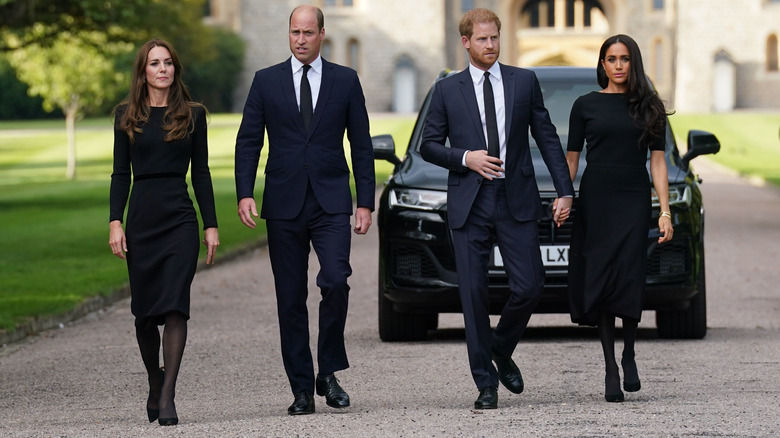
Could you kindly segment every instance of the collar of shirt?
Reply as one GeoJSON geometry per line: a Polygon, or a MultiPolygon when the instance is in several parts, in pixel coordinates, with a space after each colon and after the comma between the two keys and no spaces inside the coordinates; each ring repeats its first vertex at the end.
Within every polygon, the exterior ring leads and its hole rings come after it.
{"type": "MultiPolygon", "coordinates": [[[[321,74],[322,70],[322,59],[319,54],[316,59],[310,63],[311,69],[307,75],[313,73],[317,74],[321,74]]],[[[303,64],[295,56],[291,56],[291,65],[293,74],[302,74],[302,70],[303,64]]]]}
{"type": "MultiPolygon", "coordinates": [[[[470,63],[469,66],[469,72],[471,76],[473,82],[475,86],[481,86],[482,82],[484,78],[484,71],[476,67],[470,63]]],[[[500,82],[502,78],[500,66],[498,62],[495,62],[490,68],[489,70],[491,77],[495,78],[494,81],[500,82]]]]}
{"type": "MultiPolygon", "coordinates": [[[[319,54],[316,59],[310,64],[311,68],[308,72],[307,75],[312,93],[312,105],[313,109],[316,109],[322,76],[323,68],[323,62],[321,57],[319,54]]],[[[293,74],[293,79],[295,90],[295,95],[300,109],[300,86],[303,69],[303,63],[293,56],[291,58],[291,66],[293,74]]]]}

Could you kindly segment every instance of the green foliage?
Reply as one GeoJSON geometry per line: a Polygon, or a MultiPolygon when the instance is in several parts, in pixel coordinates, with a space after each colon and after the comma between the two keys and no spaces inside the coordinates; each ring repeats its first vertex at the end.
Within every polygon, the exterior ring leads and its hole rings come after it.
{"type": "Polygon", "coordinates": [[[670,122],[678,139],[678,145],[683,153],[686,149],[687,132],[691,129],[704,130],[714,133],[722,144],[719,154],[708,156],[713,160],[736,171],[745,176],[762,178],[780,187],[780,114],[768,112],[738,112],[726,114],[676,114],[670,117],[670,122]]]}
{"type": "Polygon", "coordinates": [[[204,103],[211,112],[227,112],[232,111],[233,101],[233,92],[243,67],[245,43],[238,35],[220,28],[211,28],[215,38],[213,47],[206,51],[210,56],[206,59],[194,58],[185,68],[183,79],[190,90],[193,99],[204,103]]]}
{"type": "MultiPolygon", "coordinates": [[[[114,38],[124,42],[141,41],[149,38],[147,30],[177,29],[192,15],[189,11],[193,8],[199,12],[204,0],[180,0],[176,1],[158,0],[0,0],[0,32],[16,36],[18,44],[24,45],[35,43],[45,46],[49,45],[59,33],[66,31],[72,32],[91,31],[105,32],[109,28],[119,25],[125,29],[124,35],[112,34],[114,38]],[[29,33],[31,27],[43,24],[47,31],[43,33],[29,33]]],[[[7,40],[0,39],[0,51],[12,50],[19,45],[9,45],[7,40]]]]}
{"type": "MultiPolygon", "coordinates": [[[[17,72],[21,80],[29,85],[29,94],[43,97],[43,106],[48,112],[58,108],[66,112],[70,110],[81,111],[100,105],[105,101],[114,98],[119,87],[128,80],[126,73],[117,71],[114,66],[113,57],[132,50],[132,46],[128,43],[109,42],[105,33],[94,31],[85,31],[71,32],[65,31],[57,34],[49,46],[33,43],[20,47],[11,53],[10,62],[17,72]]],[[[35,23],[31,29],[31,34],[44,35],[50,32],[50,27],[35,23]]]]}
{"type": "MultiPolygon", "coordinates": [[[[0,122],[0,248],[0,329],[11,329],[26,318],[55,314],[71,309],[91,296],[109,294],[127,282],[126,264],[111,254],[108,244],[108,196],[112,159],[113,129],[109,118],[85,119],[77,133],[81,151],[79,163],[80,181],[65,181],[60,170],[64,161],[60,153],[66,139],[57,121],[0,122]]],[[[257,230],[246,229],[237,219],[233,171],[234,145],[241,116],[234,114],[212,114],[208,128],[210,154],[209,159],[213,181],[221,244],[217,256],[217,263],[230,251],[256,242],[265,236],[265,221],[259,221],[257,230]]],[[[410,117],[383,117],[372,122],[372,133],[394,133],[400,154],[404,150],[414,122],[410,117]]],[[[378,188],[387,177],[392,167],[389,163],[376,161],[378,188]]],[[[259,200],[263,185],[262,171],[267,153],[266,148],[261,159],[256,191],[259,200]]]]}
{"type": "MultiPolygon", "coordinates": [[[[0,0],[0,52],[7,52],[17,58],[27,59],[32,53],[50,52],[55,54],[63,44],[80,43],[74,46],[86,51],[80,63],[92,73],[97,73],[96,65],[102,72],[103,79],[118,79],[119,83],[113,80],[103,81],[88,80],[81,74],[71,77],[76,70],[67,63],[64,70],[58,65],[42,74],[78,81],[82,86],[105,87],[103,95],[90,94],[88,99],[80,99],[79,109],[86,115],[105,115],[127,91],[136,48],[151,38],[161,38],[170,41],[178,51],[184,67],[184,80],[194,98],[202,102],[212,111],[229,111],[232,107],[233,90],[242,67],[244,54],[244,41],[230,31],[207,26],[202,22],[205,0],[180,0],[176,1],[150,0],[28,0],[17,1],[0,0]],[[102,68],[110,66],[111,73],[102,68]],[[98,57],[91,49],[98,49],[98,57]]],[[[30,94],[37,95],[66,94],[63,87],[53,85],[44,90],[38,85],[30,85],[30,94]]],[[[6,101],[5,96],[0,104],[5,112],[19,113],[6,101]]],[[[26,84],[35,73],[19,71],[18,75],[26,84]]],[[[47,108],[64,107],[50,99],[44,99],[47,108]]],[[[0,73],[0,87],[6,83],[0,73]]],[[[21,70],[23,63],[14,65],[17,70],[21,70]]],[[[51,61],[55,60],[54,55],[46,55],[51,61]]],[[[53,84],[56,80],[50,77],[49,82],[53,84]]]]}
{"type": "Polygon", "coordinates": [[[43,110],[42,105],[42,98],[38,97],[30,97],[28,94],[28,86],[18,79],[5,54],[0,54],[0,103],[0,120],[11,119],[37,119],[57,117],[61,117],[60,113],[48,113],[43,110]]]}

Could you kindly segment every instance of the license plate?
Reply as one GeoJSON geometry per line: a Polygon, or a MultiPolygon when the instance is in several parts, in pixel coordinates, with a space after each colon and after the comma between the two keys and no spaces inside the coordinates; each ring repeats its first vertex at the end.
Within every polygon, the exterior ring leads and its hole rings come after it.
{"type": "MultiPolygon", "coordinates": [[[[542,245],[540,247],[542,259],[544,266],[568,266],[568,259],[569,245],[542,245]]],[[[502,257],[498,246],[495,246],[493,252],[493,266],[498,267],[502,267],[504,266],[502,257]]]]}

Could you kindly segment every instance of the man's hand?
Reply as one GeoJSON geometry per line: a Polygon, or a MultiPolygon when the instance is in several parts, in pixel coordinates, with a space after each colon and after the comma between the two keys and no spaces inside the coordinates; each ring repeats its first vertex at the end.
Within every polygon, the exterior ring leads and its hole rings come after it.
{"type": "Polygon", "coordinates": [[[467,151],[465,160],[468,168],[476,172],[488,180],[491,180],[495,177],[497,177],[505,170],[500,166],[504,163],[499,158],[490,156],[486,150],[467,151]]]}
{"type": "Polygon", "coordinates": [[[254,199],[250,197],[240,199],[238,206],[238,215],[242,223],[249,228],[254,229],[256,225],[255,221],[254,221],[251,216],[258,217],[257,208],[254,199]]]}
{"type": "Polygon", "coordinates": [[[354,232],[357,234],[366,234],[372,222],[371,215],[371,209],[364,207],[357,207],[355,214],[355,221],[354,232]]]}
{"type": "Polygon", "coordinates": [[[557,226],[560,227],[570,215],[573,197],[562,197],[556,198],[553,202],[553,219],[557,226]]]}

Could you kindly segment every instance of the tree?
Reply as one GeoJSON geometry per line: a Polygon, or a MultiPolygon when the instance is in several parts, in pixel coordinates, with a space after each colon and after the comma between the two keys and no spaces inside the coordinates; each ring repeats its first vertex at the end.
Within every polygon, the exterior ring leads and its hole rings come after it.
{"type": "MultiPolygon", "coordinates": [[[[43,107],[48,111],[58,108],[65,114],[68,145],[66,178],[74,180],[76,172],[75,120],[87,109],[101,105],[106,99],[114,99],[119,89],[129,81],[126,71],[117,70],[113,60],[121,54],[133,50],[133,45],[126,42],[109,42],[106,33],[95,31],[84,31],[70,32],[59,32],[49,45],[30,43],[11,52],[10,61],[22,81],[28,84],[30,94],[43,97],[43,107]]],[[[35,24],[30,31],[31,35],[48,35],[51,29],[41,24],[35,24]]]]}
{"type": "MultiPolygon", "coordinates": [[[[176,27],[183,22],[178,19],[179,8],[188,8],[192,6],[193,0],[172,1],[158,0],[0,0],[0,33],[13,34],[17,37],[16,47],[36,43],[43,45],[49,45],[61,31],[103,31],[109,27],[119,25],[132,30],[157,28],[162,29],[168,26],[176,27]],[[28,32],[33,26],[39,24],[45,25],[45,32],[32,34],[28,32]]],[[[0,51],[7,51],[15,49],[6,39],[0,38],[0,51]]],[[[202,4],[203,0],[194,0],[195,4],[202,4]]]]}

